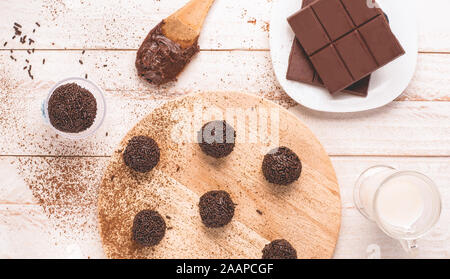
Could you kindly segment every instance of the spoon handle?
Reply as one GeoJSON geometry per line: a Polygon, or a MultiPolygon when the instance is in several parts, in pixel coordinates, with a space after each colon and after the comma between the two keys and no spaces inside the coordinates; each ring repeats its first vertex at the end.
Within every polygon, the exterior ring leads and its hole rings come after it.
{"type": "Polygon", "coordinates": [[[184,24],[188,26],[193,30],[200,32],[205,19],[214,1],[215,0],[192,0],[183,7],[169,17],[170,18],[175,18],[184,24]]]}

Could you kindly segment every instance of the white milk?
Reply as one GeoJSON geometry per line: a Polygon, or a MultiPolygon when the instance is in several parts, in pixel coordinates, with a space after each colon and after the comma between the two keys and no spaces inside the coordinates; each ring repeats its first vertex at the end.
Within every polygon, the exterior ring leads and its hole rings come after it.
{"type": "Polygon", "coordinates": [[[424,201],[421,195],[420,182],[417,178],[410,176],[399,176],[391,179],[384,184],[380,189],[378,193],[378,197],[376,199],[376,209],[379,217],[382,222],[398,228],[407,230],[412,227],[415,222],[421,217],[424,210],[424,201]]]}
{"type": "Polygon", "coordinates": [[[374,219],[374,202],[379,220],[387,225],[404,230],[408,230],[421,216],[424,210],[424,201],[421,194],[422,181],[410,175],[397,176],[390,179],[380,188],[381,183],[389,176],[395,173],[397,170],[389,169],[384,169],[374,174],[370,178],[363,181],[360,191],[360,197],[362,205],[371,219],[374,219]],[[375,195],[379,189],[377,198],[375,200],[375,195]]]}

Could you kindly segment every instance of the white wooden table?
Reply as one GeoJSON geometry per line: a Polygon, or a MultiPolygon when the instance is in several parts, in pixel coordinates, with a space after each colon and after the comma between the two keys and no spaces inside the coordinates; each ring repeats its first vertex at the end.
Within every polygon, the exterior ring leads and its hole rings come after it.
{"type": "Polygon", "coordinates": [[[440,188],[445,208],[437,227],[419,242],[421,249],[418,257],[450,258],[450,21],[448,0],[421,0],[419,60],[415,76],[410,85],[397,100],[386,106],[369,112],[342,114],[320,113],[295,105],[283,91],[274,77],[269,54],[268,32],[272,0],[217,0],[206,22],[200,41],[201,51],[174,85],[157,89],[138,79],[134,65],[136,50],[152,26],[184,4],[188,0],[76,0],[72,1],[52,0],[0,0],[0,257],[104,257],[97,232],[95,210],[96,190],[109,156],[125,133],[140,119],[154,108],[175,96],[203,90],[244,91],[263,96],[288,108],[312,129],[331,156],[340,183],[343,207],[341,233],[335,254],[335,258],[364,258],[368,257],[397,258],[408,257],[397,242],[386,236],[357,212],[352,202],[352,190],[356,178],[365,168],[377,164],[388,164],[403,169],[417,170],[430,176],[440,188]],[[40,107],[51,86],[61,79],[73,76],[84,77],[85,73],[105,90],[108,108],[107,120],[98,133],[88,140],[75,142],[57,137],[43,122],[40,107]],[[36,41],[31,46],[12,39],[14,22],[21,24],[23,32],[36,41]],[[52,197],[59,189],[73,189],[76,193],[52,197]],[[25,58],[32,64],[33,81],[28,77],[25,58]],[[37,197],[44,198],[45,207],[41,206],[37,197]],[[35,47],[34,54],[26,51],[35,47]]]}

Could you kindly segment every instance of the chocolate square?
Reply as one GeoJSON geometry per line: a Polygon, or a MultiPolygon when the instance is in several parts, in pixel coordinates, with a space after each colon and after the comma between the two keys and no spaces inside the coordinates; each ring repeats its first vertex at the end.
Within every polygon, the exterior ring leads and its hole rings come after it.
{"type": "Polygon", "coordinates": [[[360,79],[369,73],[375,68],[377,68],[377,64],[374,59],[358,32],[359,31],[354,31],[347,35],[343,37],[335,43],[336,48],[350,73],[355,81],[360,79]]]}
{"type": "Polygon", "coordinates": [[[331,91],[335,92],[342,89],[346,87],[346,85],[350,84],[355,80],[351,75],[346,68],[346,66],[339,56],[334,45],[330,45],[319,51],[310,57],[311,61],[315,67],[321,78],[324,84],[332,86],[327,88],[331,91]]]}
{"type": "Polygon", "coordinates": [[[377,8],[372,8],[368,7],[368,5],[367,0],[341,0],[346,10],[347,10],[355,25],[359,26],[367,22],[380,14],[380,10],[377,8]]]}
{"type": "Polygon", "coordinates": [[[330,43],[328,36],[325,31],[322,27],[320,22],[311,8],[307,7],[299,12],[294,16],[290,17],[288,20],[297,37],[301,41],[303,41],[302,46],[308,55],[310,55],[326,45],[330,43]]]}
{"type": "Polygon", "coordinates": [[[384,17],[377,17],[359,28],[359,31],[369,48],[379,66],[383,66],[393,60],[393,58],[396,58],[404,54],[404,51],[400,44],[394,35],[391,31],[387,22],[384,17]]]}
{"type": "Polygon", "coordinates": [[[327,34],[331,40],[336,40],[340,37],[344,35],[354,29],[355,27],[340,1],[338,0],[329,0],[325,1],[318,1],[312,4],[312,9],[323,26],[327,34]]]}

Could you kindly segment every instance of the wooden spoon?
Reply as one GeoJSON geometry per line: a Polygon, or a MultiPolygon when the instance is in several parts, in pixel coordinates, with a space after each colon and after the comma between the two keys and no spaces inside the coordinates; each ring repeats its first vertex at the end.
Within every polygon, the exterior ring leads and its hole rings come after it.
{"type": "Polygon", "coordinates": [[[183,48],[188,48],[196,44],[198,38],[205,19],[214,1],[215,0],[192,0],[183,7],[168,17],[163,22],[162,31],[165,36],[171,40],[179,44],[183,48]]]}

